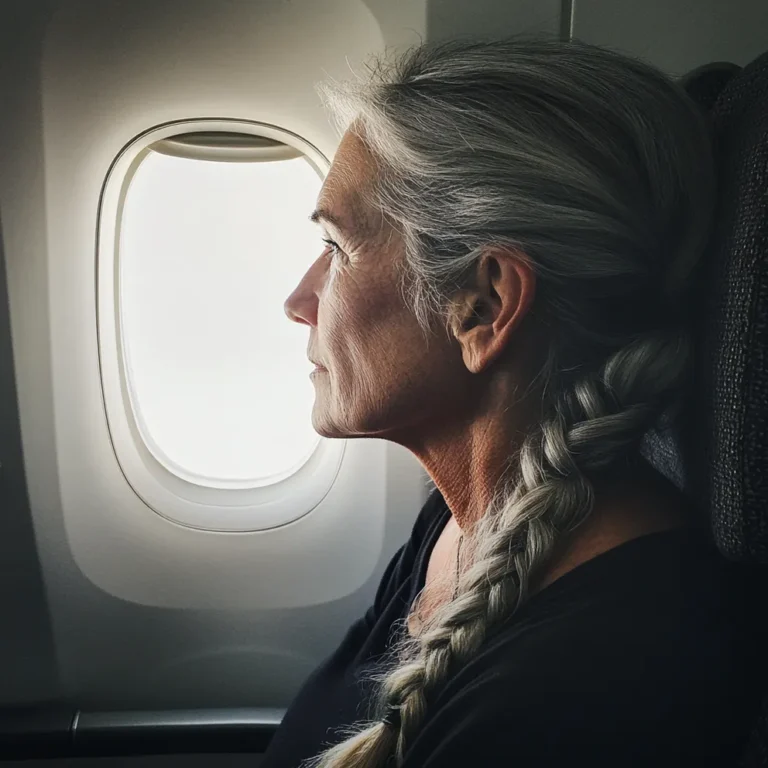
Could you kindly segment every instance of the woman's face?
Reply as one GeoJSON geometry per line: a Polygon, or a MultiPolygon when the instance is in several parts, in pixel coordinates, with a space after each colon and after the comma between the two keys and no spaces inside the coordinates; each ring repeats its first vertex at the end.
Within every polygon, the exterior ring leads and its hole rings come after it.
{"type": "Polygon", "coordinates": [[[359,192],[371,183],[375,168],[372,158],[359,138],[349,133],[343,139],[321,191],[313,217],[321,229],[325,248],[284,304],[289,319],[309,326],[308,358],[318,366],[312,374],[316,395],[312,418],[314,428],[325,437],[377,436],[408,444],[418,442],[430,425],[452,414],[455,420],[463,386],[469,382],[458,345],[440,330],[426,338],[410,308],[405,304],[399,289],[404,250],[402,237],[374,210],[366,206],[359,192]]]}

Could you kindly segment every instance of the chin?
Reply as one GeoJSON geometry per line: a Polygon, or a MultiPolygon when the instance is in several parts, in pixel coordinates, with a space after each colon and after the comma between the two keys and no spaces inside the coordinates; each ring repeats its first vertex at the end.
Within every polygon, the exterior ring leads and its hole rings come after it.
{"type": "Polygon", "coordinates": [[[334,417],[325,404],[317,401],[321,398],[316,397],[311,419],[313,428],[317,434],[324,438],[339,439],[350,437],[349,430],[343,428],[343,424],[340,419],[334,417]]]}
{"type": "Polygon", "coordinates": [[[312,421],[312,425],[315,432],[323,438],[336,439],[348,439],[369,436],[366,431],[355,429],[340,420],[329,418],[327,414],[321,414],[317,416],[313,412],[312,421]]]}
{"type": "Polygon", "coordinates": [[[312,427],[322,437],[334,439],[346,439],[375,436],[377,431],[363,414],[355,414],[354,419],[352,409],[335,407],[331,404],[325,402],[323,395],[317,395],[312,413],[312,427]]]}
{"type": "Polygon", "coordinates": [[[393,428],[399,423],[398,409],[393,409],[390,401],[385,395],[378,400],[378,407],[370,407],[369,403],[376,399],[365,397],[356,397],[356,393],[351,392],[339,398],[335,392],[316,386],[315,399],[311,419],[313,428],[321,437],[339,439],[350,439],[367,437],[385,439],[392,439],[398,430],[393,428]]]}
{"type": "Polygon", "coordinates": [[[317,421],[313,419],[312,424],[314,431],[321,437],[331,439],[343,439],[351,436],[325,421],[317,421]]]}

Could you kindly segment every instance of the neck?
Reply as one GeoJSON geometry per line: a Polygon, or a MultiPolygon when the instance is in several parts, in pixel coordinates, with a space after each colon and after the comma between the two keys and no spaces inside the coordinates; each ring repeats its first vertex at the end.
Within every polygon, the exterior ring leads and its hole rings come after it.
{"type": "Polygon", "coordinates": [[[502,478],[521,443],[530,420],[521,419],[521,413],[534,411],[526,402],[516,402],[515,387],[508,381],[496,386],[494,391],[479,408],[461,418],[445,419],[449,423],[433,430],[420,440],[406,445],[423,465],[445,500],[456,522],[465,531],[484,515],[502,478]]]}

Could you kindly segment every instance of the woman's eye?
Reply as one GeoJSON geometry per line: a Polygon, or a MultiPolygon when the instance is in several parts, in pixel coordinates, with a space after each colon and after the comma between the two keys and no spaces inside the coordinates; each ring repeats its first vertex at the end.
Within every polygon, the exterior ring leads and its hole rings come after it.
{"type": "Polygon", "coordinates": [[[344,259],[345,255],[336,242],[332,240],[323,238],[323,242],[326,246],[326,250],[334,257],[344,259]]]}

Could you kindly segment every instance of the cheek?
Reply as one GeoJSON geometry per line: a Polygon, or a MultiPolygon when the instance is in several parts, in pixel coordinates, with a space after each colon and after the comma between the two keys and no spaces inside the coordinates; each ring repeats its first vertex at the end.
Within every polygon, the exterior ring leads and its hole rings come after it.
{"type": "Polygon", "coordinates": [[[439,385],[446,359],[445,341],[432,336],[428,345],[417,319],[405,304],[397,288],[397,276],[393,274],[367,274],[341,271],[328,280],[318,306],[318,341],[328,367],[334,391],[346,407],[379,410],[413,396],[428,397],[430,388],[439,385]]]}
{"type": "Polygon", "coordinates": [[[402,348],[387,317],[366,311],[366,307],[347,303],[335,303],[328,306],[327,324],[324,336],[324,345],[334,366],[335,377],[348,388],[354,386],[357,391],[368,389],[381,377],[390,375],[396,362],[392,355],[396,347],[402,348]]]}
{"type": "Polygon", "coordinates": [[[387,289],[371,285],[367,290],[352,274],[342,272],[335,276],[330,276],[318,306],[318,334],[322,344],[335,361],[364,365],[374,349],[386,342],[387,326],[392,322],[394,306],[386,299],[387,289]]]}
{"type": "Polygon", "coordinates": [[[432,336],[427,342],[415,318],[399,301],[346,301],[347,293],[343,302],[340,297],[329,295],[319,315],[318,333],[329,367],[328,389],[324,391],[324,406],[336,421],[336,426],[349,434],[397,435],[404,430],[414,430],[423,422],[454,410],[463,399],[456,396],[462,378],[454,363],[457,358],[445,340],[432,336]]]}
{"type": "Polygon", "coordinates": [[[349,404],[353,401],[364,407],[363,402],[385,398],[392,385],[404,374],[402,356],[408,354],[412,341],[402,318],[405,309],[398,306],[391,296],[389,289],[372,289],[364,292],[350,279],[345,284],[341,281],[348,275],[343,275],[323,294],[318,313],[318,337],[322,348],[327,356],[329,370],[337,392],[349,404]]]}
{"type": "Polygon", "coordinates": [[[335,369],[348,363],[350,340],[350,335],[355,333],[359,323],[351,310],[349,302],[344,300],[331,290],[326,292],[322,297],[318,307],[318,320],[317,333],[324,355],[328,357],[326,362],[335,369]]]}
{"type": "Polygon", "coordinates": [[[372,308],[371,314],[348,312],[344,318],[345,322],[338,339],[347,363],[340,375],[345,384],[344,390],[362,407],[380,411],[392,408],[399,409],[419,391],[423,394],[425,386],[429,386],[430,355],[418,328],[399,312],[390,310],[377,312],[372,308]]]}

